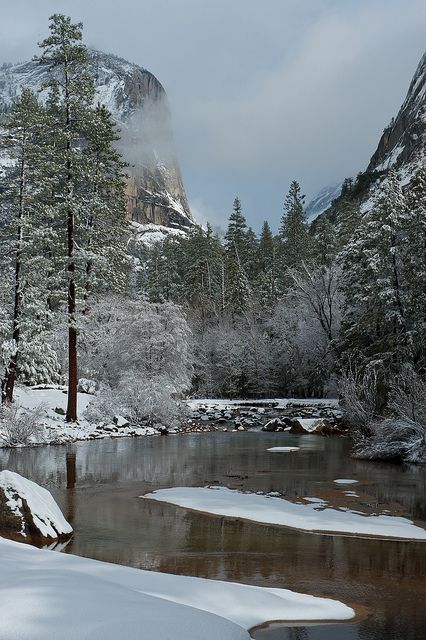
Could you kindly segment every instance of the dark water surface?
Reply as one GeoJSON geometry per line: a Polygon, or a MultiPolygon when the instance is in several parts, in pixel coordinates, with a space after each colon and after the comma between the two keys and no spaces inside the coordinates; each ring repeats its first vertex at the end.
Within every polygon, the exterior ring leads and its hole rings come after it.
{"type": "Polygon", "coordinates": [[[426,467],[406,467],[352,460],[348,457],[348,443],[345,439],[247,432],[90,441],[72,445],[15,450],[0,450],[0,468],[13,470],[49,488],[76,531],[65,552],[141,568],[283,588],[336,598],[354,607],[360,615],[353,623],[291,626],[275,624],[252,634],[259,640],[424,640],[426,636],[426,543],[389,541],[314,534],[238,521],[231,521],[190,512],[170,505],[137,499],[140,495],[158,488],[173,486],[202,486],[207,483],[258,491],[278,491],[289,497],[326,497],[330,503],[381,512],[385,509],[426,522],[426,467]],[[280,446],[301,446],[300,452],[292,454],[266,453],[267,447],[280,446]],[[335,478],[352,478],[360,480],[360,485],[335,486],[335,478]],[[344,496],[346,490],[359,492],[359,498],[344,496]]]}

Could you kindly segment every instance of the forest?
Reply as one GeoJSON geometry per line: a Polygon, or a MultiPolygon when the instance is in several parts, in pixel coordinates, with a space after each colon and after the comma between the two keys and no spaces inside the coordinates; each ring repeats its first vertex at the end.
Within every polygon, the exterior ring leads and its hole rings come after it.
{"type": "Polygon", "coordinates": [[[404,189],[396,172],[391,169],[375,181],[375,195],[366,203],[360,199],[362,176],[346,179],[332,207],[309,224],[303,192],[297,181],[292,182],[283,202],[281,223],[276,235],[265,220],[259,233],[247,226],[241,199],[235,198],[224,234],[196,224],[184,235],[173,235],[149,248],[133,240],[128,224],[126,204],[127,167],[116,147],[121,134],[106,107],[94,103],[94,85],[82,36],[82,26],[61,15],[52,16],[49,35],[40,45],[39,63],[51,71],[45,100],[26,88],[2,120],[1,147],[9,159],[1,184],[0,255],[2,274],[0,285],[0,328],[3,413],[13,401],[16,381],[29,386],[65,382],[68,386],[66,421],[78,419],[77,392],[79,378],[94,379],[100,390],[92,414],[105,417],[118,411],[137,420],[180,420],[181,397],[260,398],[283,397],[339,397],[359,456],[420,462],[426,458],[425,308],[426,244],[426,171],[422,167],[404,189]]]}

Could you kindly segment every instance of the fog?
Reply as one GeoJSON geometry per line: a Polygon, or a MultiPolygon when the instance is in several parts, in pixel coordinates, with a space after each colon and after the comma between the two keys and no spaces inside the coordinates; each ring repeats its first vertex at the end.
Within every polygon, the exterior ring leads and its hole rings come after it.
{"type": "Polygon", "coordinates": [[[365,168],[382,131],[402,103],[411,78],[425,47],[426,7],[424,0],[207,0],[123,0],[116,2],[101,0],[17,0],[12,3],[2,2],[0,33],[0,61],[27,60],[36,50],[35,43],[46,35],[48,15],[60,11],[84,22],[85,43],[137,62],[154,73],[166,89],[171,107],[177,149],[187,193],[195,215],[219,225],[225,223],[236,194],[240,195],[248,221],[258,229],[265,217],[278,226],[284,195],[292,178],[299,179],[308,198],[324,186],[365,168]]]}

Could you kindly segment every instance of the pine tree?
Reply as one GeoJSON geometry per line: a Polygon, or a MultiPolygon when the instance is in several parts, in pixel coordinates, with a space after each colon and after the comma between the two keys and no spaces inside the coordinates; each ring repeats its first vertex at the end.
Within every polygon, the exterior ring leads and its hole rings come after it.
{"type": "Polygon", "coordinates": [[[408,315],[411,319],[413,324],[411,340],[414,352],[414,362],[418,368],[424,368],[426,355],[426,240],[426,172],[425,168],[420,168],[411,181],[407,193],[407,220],[406,234],[407,238],[406,247],[406,269],[408,315]]]}
{"type": "Polygon", "coordinates": [[[286,273],[286,269],[297,267],[304,261],[308,260],[310,256],[310,240],[306,214],[304,210],[304,202],[305,196],[302,194],[299,182],[293,181],[284,202],[284,210],[279,231],[280,251],[280,278],[281,288],[284,289],[288,286],[288,279],[286,273]]]}
{"type": "Polygon", "coordinates": [[[367,216],[353,239],[342,253],[346,309],[343,322],[342,351],[348,356],[359,355],[364,363],[374,360],[382,360],[396,368],[409,359],[411,350],[408,328],[406,285],[406,276],[404,272],[405,230],[407,223],[407,209],[397,175],[394,171],[390,171],[380,193],[376,199],[372,210],[367,216]]]}
{"type": "MultiPolygon", "coordinates": [[[[27,371],[27,378],[33,379],[40,362],[33,354],[34,362],[30,364],[25,359],[25,354],[29,354],[29,343],[36,340],[49,322],[49,314],[44,293],[46,270],[45,241],[53,232],[48,229],[45,218],[45,200],[51,189],[49,154],[46,132],[50,126],[44,109],[38,102],[36,96],[28,89],[23,89],[4,125],[2,145],[13,162],[6,174],[7,187],[2,195],[2,220],[0,224],[3,248],[2,255],[13,255],[13,283],[14,297],[12,305],[11,339],[4,343],[7,352],[2,355],[6,361],[4,378],[2,384],[2,401],[12,402],[15,382],[20,368],[27,371]]],[[[54,378],[59,366],[52,353],[45,349],[46,363],[50,355],[53,369],[48,375],[54,378]]],[[[39,350],[39,357],[44,353],[39,350]]]]}
{"type": "Polygon", "coordinates": [[[315,226],[312,241],[312,259],[319,265],[329,267],[333,261],[337,253],[337,244],[336,227],[331,222],[328,216],[323,213],[315,222],[315,226]]]}
{"type": "Polygon", "coordinates": [[[227,304],[233,312],[239,313],[243,312],[247,304],[250,294],[250,286],[246,269],[248,258],[247,227],[246,220],[242,213],[240,198],[235,198],[233,206],[233,211],[229,218],[229,222],[225,237],[225,260],[226,296],[227,304]]]}
{"type": "Polygon", "coordinates": [[[88,311],[89,296],[94,284],[101,283],[101,288],[108,289],[122,280],[118,275],[125,262],[123,253],[118,247],[123,240],[122,235],[125,212],[123,164],[119,155],[113,148],[117,135],[110,116],[104,107],[93,108],[95,91],[93,79],[89,72],[89,61],[86,47],[82,42],[82,23],[73,24],[69,18],[56,13],[50,19],[50,35],[40,45],[42,52],[39,62],[50,70],[50,76],[47,86],[49,93],[47,108],[55,123],[51,143],[55,151],[55,180],[53,192],[55,223],[62,226],[66,237],[66,253],[58,257],[64,264],[67,275],[66,294],[68,329],[68,397],[66,421],[77,420],[77,318],[80,300],[84,305],[84,311],[88,311]]]}
{"type": "Polygon", "coordinates": [[[259,241],[257,260],[258,268],[258,272],[256,276],[256,290],[260,300],[261,305],[265,305],[270,308],[276,301],[276,243],[269,225],[266,220],[263,224],[259,241]]]}

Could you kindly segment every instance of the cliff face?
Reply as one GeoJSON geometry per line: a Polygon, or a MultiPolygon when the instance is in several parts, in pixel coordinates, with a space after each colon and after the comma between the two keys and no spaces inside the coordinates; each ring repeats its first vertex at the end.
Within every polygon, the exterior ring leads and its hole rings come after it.
{"type": "MultiPolygon", "coordinates": [[[[162,225],[166,227],[186,229],[194,224],[185,192],[175,149],[170,112],[166,94],[161,84],[149,71],[112,55],[89,49],[92,71],[96,86],[96,100],[106,105],[111,112],[121,131],[119,146],[124,158],[130,165],[127,171],[130,175],[127,186],[129,219],[143,224],[150,223],[162,225]]],[[[0,112],[6,112],[24,85],[38,92],[46,79],[47,70],[34,61],[0,67],[0,112]]],[[[46,95],[43,90],[40,95],[42,100],[46,95]]]]}
{"type": "Polygon", "coordinates": [[[425,158],[426,128],[426,52],[420,61],[410,85],[406,98],[397,115],[384,131],[377,148],[371,159],[366,172],[381,171],[394,167],[400,171],[402,176],[410,177],[417,167],[421,166],[424,162],[425,158]]]}
{"type": "MultiPolygon", "coordinates": [[[[359,173],[354,181],[353,188],[350,197],[360,203],[363,214],[372,208],[374,196],[390,168],[396,169],[403,187],[407,185],[419,167],[424,166],[426,161],[426,52],[420,61],[409,87],[406,97],[397,115],[385,129],[380,139],[376,150],[372,156],[365,171],[359,173]]],[[[323,213],[334,221],[338,221],[341,198],[336,193],[332,193],[332,197],[327,203],[327,187],[315,197],[308,207],[308,214],[312,208],[311,220],[323,213]],[[317,203],[321,203],[321,210],[318,209],[317,203]]]]}

